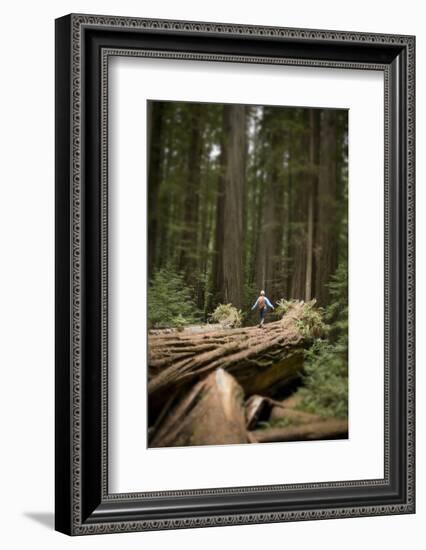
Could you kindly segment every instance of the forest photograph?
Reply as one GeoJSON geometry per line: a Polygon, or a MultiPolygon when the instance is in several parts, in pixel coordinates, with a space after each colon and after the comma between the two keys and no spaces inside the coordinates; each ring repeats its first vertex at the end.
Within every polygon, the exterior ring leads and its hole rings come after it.
{"type": "Polygon", "coordinates": [[[147,284],[148,367],[147,398],[148,415],[147,442],[148,448],[348,439],[348,110],[342,109],[164,101],[147,101],[147,229],[148,233],[147,284]]]}

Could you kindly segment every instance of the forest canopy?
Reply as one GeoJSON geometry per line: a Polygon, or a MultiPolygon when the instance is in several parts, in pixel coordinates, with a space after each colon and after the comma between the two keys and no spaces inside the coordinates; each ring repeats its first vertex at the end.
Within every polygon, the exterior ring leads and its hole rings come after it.
{"type": "MultiPolygon", "coordinates": [[[[330,307],[335,297],[331,289],[337,273],[347,270],[348,191],[347,110],[271,106],[148,101],[148,238],[149,316],[150,326],[189,322],[208,319],[219,304],[233,304],[247,318],[261,288],[275,305],[279,299],[315,300],[319,306],[330,307]],[[162,310],[166,320],[158,317],[162,310]]],[[[340,297],[342,307],[347,307],[347,296],[340,297]]]]}

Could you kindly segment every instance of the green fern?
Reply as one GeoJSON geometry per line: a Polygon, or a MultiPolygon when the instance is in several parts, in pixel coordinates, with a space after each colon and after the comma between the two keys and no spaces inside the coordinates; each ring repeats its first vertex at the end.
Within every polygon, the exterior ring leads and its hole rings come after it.
{"type": "Polygon", "coordinates": [[[348,286],[347,263],[343,261],[339,266],[329,285],[331,302],[324,312],[324,317],[328,327],[327,337],[323,339],[317,339],[311,347],[305,353],[305,363],[304,386],[298,390],[302,399],[297,407],[303,410],[325,416],[333,416],[346,418],[348,414],[348,286]]]}

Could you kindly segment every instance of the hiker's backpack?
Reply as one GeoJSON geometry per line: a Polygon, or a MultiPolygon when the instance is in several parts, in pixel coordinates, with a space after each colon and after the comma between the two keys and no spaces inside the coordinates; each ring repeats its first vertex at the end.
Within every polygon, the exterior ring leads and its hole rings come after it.
{"type": "Polygon", "coordinates": [[[259,309],[263,309],[265,305],[265,297],[263,296],[259,296],[258,301],[258,307],[259,309]]]}

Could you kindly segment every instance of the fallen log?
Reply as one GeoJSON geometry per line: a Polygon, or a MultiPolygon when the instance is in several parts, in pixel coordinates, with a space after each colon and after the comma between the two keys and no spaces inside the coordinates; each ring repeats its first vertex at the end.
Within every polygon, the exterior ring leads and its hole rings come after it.
{"type": "Polygon", "coordinates": [[[208,323],[206,324],[192,325],[188,325],[184,327],[180,328],[155,328],[149,330],[149,335],[155,335],[159,336],[169,334],[175,334],[185,332],[186,334],[191,333],[203,333],[220,329],[225,327],[218,323],[208,323]]]}
{"type": "Polygon", "coordinates": [[[154,428],[149,447],[162,447],[200,445],[212,445],[249,443],[251,440],[246,429],[243,398],[243,390],[233,377],[221,369],[217,369],[197,384],[182,398],[170,407],[154,428]]]}
{"type": "Polygon", "coordinates": [[[246,421],[246,425],[248,430],[254,429],[259,421],[264,421],[269,420],[270,416],[271,410],[277,402],[268,397],[257,395],[253,395],[247,400],[245,405],[246,421]]]}
{"type": "Polygon", "coordinates": [[[330,419],[310,423],[280,428],[269,428],[250,432],[252,439],[259,443],[280,442],[318,440],[335,439],[343,439],[348,437],[348,420],[330,419]]]}
{"type": "Polygon", "coordinates": [[[310,423],[327,419],[328,418],[298,410],[291,407],[287,406],[286,400],[280,402],[265,396],[253,395],[245,403],[246,413],[247,429],[253,430],[259,421],[270,422],[286,419],[297,424],[304,423],[310,423]]]}
{"type": "Polygon", "coordinates": [[[269,396],[282,387],[295,380],[299,376],[303,366],[304,349],[310,344],[311,339],[304,329],[304,324],[315,302],[294,302],[281,320],[266,324],[262,328],[254,327],[216,330],[203,333],[180,333],[150,334],[148,340],[149,355],[148,366],[148,398],[151,420],[155,418],[172,392],[184,385],[195,382],[218,368],[222,368],[234,376],[242,387],[247,397],[256,393],[269,396]]]}

